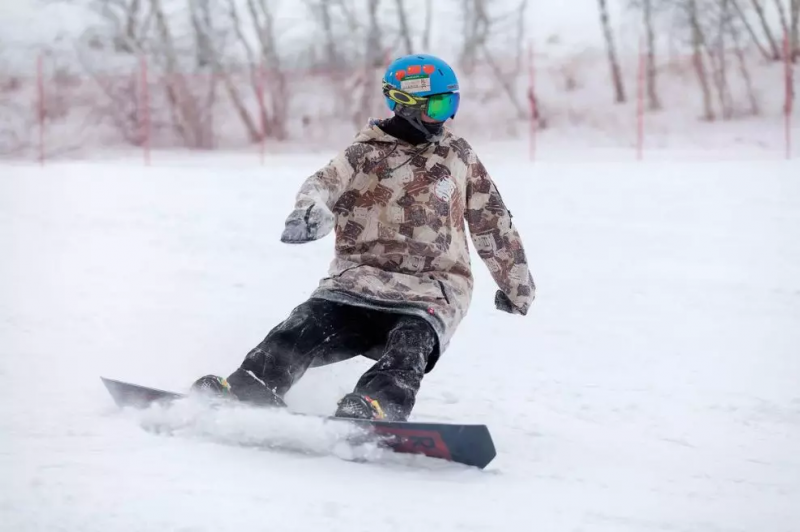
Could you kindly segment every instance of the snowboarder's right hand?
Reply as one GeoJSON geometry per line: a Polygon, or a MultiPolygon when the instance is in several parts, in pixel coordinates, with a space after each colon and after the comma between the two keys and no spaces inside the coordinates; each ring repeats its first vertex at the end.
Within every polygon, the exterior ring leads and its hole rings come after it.
{"type": "Polygon", "coordinates": [[[285,223],[285,228],[281,237],[281,241],[285,243],[303,243],[319,239],[330,233],[333,229],[335,221],[334,215],[326,206],[315,203],[308,207],[303,209],[297,209],[290,214],[285,223]]]}
{"type": "Polygon", "coordinates": [[[527,315],[527,310],[520,309],[515,306],[514,305],[508,295],[501,290],[497,290],[495,297],[495,307],[499,310],[510,314],[521,315],[527,315]]]}

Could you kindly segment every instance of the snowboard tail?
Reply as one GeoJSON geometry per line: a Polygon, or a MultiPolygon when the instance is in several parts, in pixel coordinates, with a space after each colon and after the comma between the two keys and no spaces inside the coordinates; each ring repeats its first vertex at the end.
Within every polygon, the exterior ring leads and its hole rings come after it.
{"type": "Polygon", "coordinates": [[[169,402],[180,399],[185,398],[185,394],[176,393],[105,378],[101,377],[103,383],[117,405],[121,408],[128,407],[145,408],[153,404],[169,402]]]}
{"type": "MultiPolygon", "coordinates": [[[[380,443],[396,452],[418,454],[476,467],[483,469],[495,458],[496,452],[490,432],[485,425],[467,425],[463,424],[375,421],[320,416],[327,421],[350,423],[378,436],[380,443]]],[[[101,377],[102,381],[116,404],[121,408],[127,407],[144,408],[154,404],[165,404],[187,397],[183,394],[151,388],[101,377]]]]}

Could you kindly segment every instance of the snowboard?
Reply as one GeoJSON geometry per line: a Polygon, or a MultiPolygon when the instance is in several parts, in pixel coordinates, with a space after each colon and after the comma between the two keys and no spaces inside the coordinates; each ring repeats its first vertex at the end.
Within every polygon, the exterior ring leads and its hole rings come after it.
{"type": "MultiPolygon", "coordinates": [[[[400,453],[419,454],[483,469],[494,459],[497,453],[490,433],[486,425],[455,424],[445,423],[376,421],[319,416],[327,422],[350,423],[375,436],[379,444],[400,453]]],[[[102,381],[116,404],[120,407],[146,408],[155,404],[167,404],[187,397],[187,394],[166,391],[101,377],[102,381]]],[[[293,412],[292,415],[307,415],[293,412]]]]}

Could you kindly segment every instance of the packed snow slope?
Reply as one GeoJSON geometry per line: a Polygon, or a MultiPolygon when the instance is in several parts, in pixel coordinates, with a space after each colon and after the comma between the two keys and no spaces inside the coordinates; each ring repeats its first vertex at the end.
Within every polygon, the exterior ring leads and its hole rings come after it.
{"type": "MultiPolygon", "coordinates": [[[[218,412],[191,405],[175,411],[119,412],[99,382],[100,375],[181,391],[201,374],[229,374],[256,343],[317,285],[332,255],[332,237],[304,246],[283,246],[278,238],[300,182],[328,160],[327,156],[273,157],[263,169],[223,158],[160,159],[158,167],[144,168],[127,161],[0,167],[0,529],[19,531],[348,531],[408,530],[793,532],[800,522],[800,170],[798,162],[529,164],[486,149],[484,157],[522,232],[539,291],[531,313],[524,318],[499,313],[492,306],[494,287],[485,267],[475,255],[476,291],[470,313],[438,367],[424,381],[413,419],[489,424],[499,457],[484,471],[368,449],[350,449],[317,420],[251,411],[218,412]]],[[[287,398],[292,409],[327,414],[370,362],[357,360],[311,371],[287,398]]]]}

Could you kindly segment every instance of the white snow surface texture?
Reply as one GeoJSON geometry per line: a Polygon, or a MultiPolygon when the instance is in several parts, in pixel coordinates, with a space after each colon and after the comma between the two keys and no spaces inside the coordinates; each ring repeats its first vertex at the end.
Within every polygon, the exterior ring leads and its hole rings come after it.
{"type": "MultiPolygon", "coordinates": [[[[220,157],[171,159],[149,169],[125,160],[0,168],[0,529],[12,531],[383,531],[564,531],[791,532],[800,530],[800,170],[799,162],[669,163],[528,163],[488,148],[480,151],[521,230],[539,292],[528,317],[504,315],[493,308],[494,284],[475,254],[476,291],[471,311],[436,369],[425,378],[412,420],[488,424],[500,454],[484,472],[423,457],[401,456],[369,447],[349,448],[331,428],[312,418],[245,410],[218,411],[190,403],[174,410],[119,411],[98,380],[101,375],[181,392],[204,373],[229,374],[266,333],[309,295],[325,272],[332,254],[332,237],[304,246],[283,246],[278,238],[302,180],[327,162],[327,156],[273,156],[262,169],[220,157]]],[[[293,410],[327,415],[371,362],[359,359],[310,371],[286,399],[293,410]]]]}

